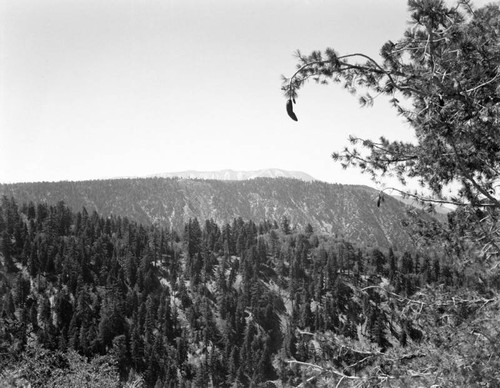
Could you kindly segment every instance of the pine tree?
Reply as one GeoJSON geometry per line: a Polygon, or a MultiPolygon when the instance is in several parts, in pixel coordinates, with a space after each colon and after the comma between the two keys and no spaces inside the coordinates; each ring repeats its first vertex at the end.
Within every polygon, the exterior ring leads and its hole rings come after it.
{"type": "Polygon", "coordinates": [[[386,259],[383,253],[379,250],[375,248],[375,249],[372,250],[372,256],[371,261],[372,259],[372,264],[375,268],[376,275],[377,274],[384,275],[384,266],[386,262],[386,259]]]}
{"type": "Polygon", "coordinates": [[[281,220],[281,229],[284,234],[287,235],[291,234],[290,221],[286,216],[283,216],[281,220]]]}
{"type": "Polygon", "coordinates": [[[22,273],[18,273],[14,286],[14,291],[15,299],[14,299],[16,306],[20,307],[24,307],[27,299],[30,294],[31,285],[29,279],[26,279],[22,273]]]}
{"type": "Polygon", "coordinates": [[[14,318],[15,309],[16,310],[13,296],[11,292],[9,292],[3,296],[3,313],[8,317],[14,318]]]}
{"type": "Polygon", "coordinates": [[[392,246],[389,250],[388,256],[389,266],[389,278],[391,281],[392,282],[396,274],[397,270],[397,259],[393,251],[392,246]]]}
{"type": "Polygon", "coordinates": [[[133,322],[131,328],[130,349],[131,363],[133,367],[136,371],[142,370],[144,353],[144,346],[142,338],[140,331],[140,328],[137,321],[137,316],[136,318],[135,314],[132,320],[133,322]]]}
{"type": "Polygon", "coordinates": [[[1,242],[0,247],[0,251],[3,255],[5,267],[8,273],[15,272],[17,268],[16,267],[12,255],[13,251],[13,247],[11,237],[7,231],[8,230],[4,230],[0,236],[1,242]]]}

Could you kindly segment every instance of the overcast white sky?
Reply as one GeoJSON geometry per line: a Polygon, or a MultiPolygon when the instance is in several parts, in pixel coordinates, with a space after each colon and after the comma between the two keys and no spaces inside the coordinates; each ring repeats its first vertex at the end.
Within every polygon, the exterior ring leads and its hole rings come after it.
{"type": "Polygon", "coordinates": [[[342,54],[361,51],[376,57],[384,41],[398,39],[406,28],[407,4],[401,0],[21,0],[7,0],[0,3],[0,182],[78,180],[125,176],[138,176],[170,171],[231,169],[252,170],[271,167],[303,171],[328,182],[372,184],[355,170],[344,171],[332,161],[330,154],[346,145],[349,134],[375,138],[383,135],[391,139],[410,139],[411,131],[384,101],[377,101],[373,108],[360,108],[357,99],[335,86],[322,86],[311,83],[302,90],[295,109],[300,121],[294,123],[285,113],[285,100],[280,89],[280,74],[291,75],[295,69],[294,50],[299,49],[304,52],[332,47],[342,54]]]}

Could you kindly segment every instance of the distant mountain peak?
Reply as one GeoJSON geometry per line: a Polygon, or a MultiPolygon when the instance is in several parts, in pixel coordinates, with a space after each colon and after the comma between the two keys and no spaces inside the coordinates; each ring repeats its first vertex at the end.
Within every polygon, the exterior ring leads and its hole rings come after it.
{"type": "Polygon", "coordinates": [[[267,169],[249,171],[238,171],[227,169],[216,171],[202,171],[190,170],[178,172],[170,172],[155,174],[147,177],[158,177],[163,178],[176,177],[186,179],[200,179],[223,180],[248,180],[260,177],[273,178],[277,178],[281,177],[298,179],[304,181],[311,182],[317,180],[309,174],[299,171],[291,171],[274,168],[269,168],[267,169]]]}

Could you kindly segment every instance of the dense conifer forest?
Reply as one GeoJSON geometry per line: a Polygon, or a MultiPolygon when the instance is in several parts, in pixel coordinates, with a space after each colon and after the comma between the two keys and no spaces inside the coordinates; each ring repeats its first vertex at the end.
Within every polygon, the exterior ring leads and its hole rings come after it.
{"type": "Polygon", "coordinates": [[[1,275],[0,284],[0,368],[5,387],[30,383],[32,387],[92,386],[129,387],[230,387],[351,386],[376,386],[388,381],[400,387],[415,381],[421,384],[474,382],[474,373],[483,373],[485,364],[498,379],[498,353],[487,350],[497,346],[498,328],[481,328],[481,314],[492,314],[497,301],[487,290],[496,284],[486,284],[472,271],[459,271],[430,249],[422,253],[360,248],[344,240],[317,234],[310,225],[297,232],[287,219],[255,222],[239,218],[221,227],[210,220],[192,219],[179,231],[138,224],[121,217],[103,217],[84,208],[75,213],[62,202],[56,205],[19,203],[4,196],[0,208],[1,275]]]}

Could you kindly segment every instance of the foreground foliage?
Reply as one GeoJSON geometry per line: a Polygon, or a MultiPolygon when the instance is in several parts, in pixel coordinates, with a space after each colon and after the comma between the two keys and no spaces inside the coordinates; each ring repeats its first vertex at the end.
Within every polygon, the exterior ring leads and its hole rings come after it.
{"type": "Polygon", "coordinates": [[[285,78],[283,88],[288,98],[295,100],[298,91],[309,78],[324,83],[342,83],[347,90],[358,94],[362,105],[372,104],[376,95],[387,95],[398,114],[405,118],[414,131],[416,142],[410,143],[384,139],[375,140],[350,137],[351,143],[362,148],[346,148],[332,156],[345,167],[356,167],[381,184],[385,176],[396,176],[404,186],[410,180],[417,180],[425,190],[421,193],[408,191],[404,187],[397,189],[406,195],[419,199],[425,204],[447,203],[460,207],[463,217],[457,229],[475,245],[477,256],[491,267],[497,264],[500,251],[498,238],[500,201],[498,197],[498,184],[500,176],[500,9],[498,2],[475,10],[471,1],[463,0],[452,6],[441,0],[409,0],[410,25],[401,40],[385,42],[380,51],[381,59],[377,60],[362,53],[341,55],[329,48],[322,52],[316,51],[308,55],[298,54],[297,72],[290,78],[285,78]]]}
{"type": "MultiPolygon", "coordinates": [[[[419,346],[409,353],[398,353],[395,347],[381,353],[366,353],[366,360],[378,359],[379,367],[367,374],[351,376],[333,369],[331,362],[325,366],[312,365],[328,380],[327,384],[406,386],[499,386],[498,363],[498,275],[500,259],[500,238],[498,184],[500,180],[500,9],[498,2],[476,10],[469,0],[458,1],[455,5],[439,0],[409,0],[410,25],[402,38],[396,41],[389,41],[382,46],[379,61],[362,53],[340,55],[331,48],[306,55],[298,52],[297,71],[289,78],[284,78],[283,90],[288,99],[287,110],[289,114],[299,90],[310,78],[321,83],[341,83],[349,92],[359,95],[361,105],[371,105],[378,95],[388,96],[397,113],[406,119],[414,131],[416,142],[408,143],[381,138],[377,141],[350,136],[352,146],[332,155],[345,167],[356,167],[382,185],[385,176],[396,176],[402,187],[381,189],[378,205],[383,201],[385,191],[396,190],[429,206],[446,203],[457,208],[446,223],[425,222],[417,217],[405,225],[414,230],[421,246],[441,247],[444,261],[462,273],[476,274],[481,297],[470,290],[452,290],[433,287],[421,288],[410,298],[388,292],[402,303],[400,314],[428,329],[426,346],[419,346]],[[418,180],[423,190],[412,192],[404,187],[410,180],[418,180]]],[[[334,347],[337,341],[330,337],[325,346],[334,347]]]]}

